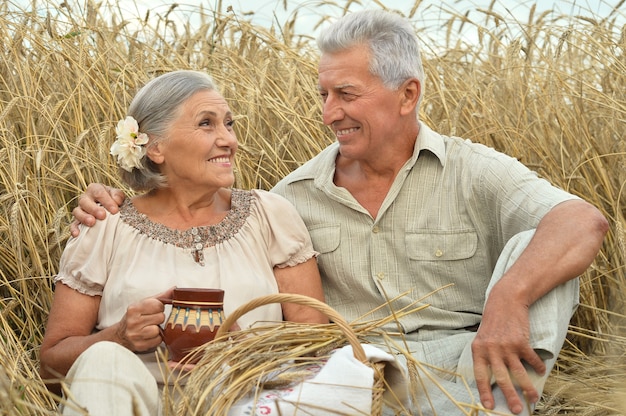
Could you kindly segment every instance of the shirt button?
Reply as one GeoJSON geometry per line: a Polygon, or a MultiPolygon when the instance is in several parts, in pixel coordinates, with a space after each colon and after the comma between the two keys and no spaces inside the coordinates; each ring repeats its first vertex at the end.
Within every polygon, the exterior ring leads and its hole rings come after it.
{"type": "Polygon", "coordinates": [[[437,249],[435,253],[436,258],[437,257],[441,257],[443,255],[443,251],[441,249],[437,249]]]}
{"type": "Polygon", "coordinates": [[[380,230],[378,226],[374,226],[372,230],[373,233],[379,233],[380,230]]]}
{"type": "Polygon", "coordinates": [[[385,274],[383,272],[379,272],[377,275],[377,278],[380,280],[384,280],[385,278],[385,274]]]}

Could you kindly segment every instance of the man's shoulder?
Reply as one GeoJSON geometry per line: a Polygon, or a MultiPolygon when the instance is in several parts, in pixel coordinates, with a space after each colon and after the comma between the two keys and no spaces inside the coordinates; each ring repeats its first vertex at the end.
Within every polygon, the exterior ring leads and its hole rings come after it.
{"type": "Polygon", "coordinates": [[[442,136],[446,151],[447,158],[457,161],[464,161],[468,163],[474,163],[481,161],[487,163],[491,162],[496,163],[513,163],[518,162],[516,158],[485,144],[473,140],[468,138],[464,138],[453,136],[442,136]]]}
{"type": "Polygon", "coordinates": [[[419,142],[420,150],[426,149],[443,159],[445,154],[451,153],[469,153],[477,155],[489,155],[495,153],[506,155],[492,147],[481,143],[471,138],[461,137],[451,134],[441,133],[430,128],[426,123],[420,122],[420,129],[419,142]]]}
{"type": "Polygon", "coordinates": [[[326,170],[334,170],[334,162],[338,149],[338,143],[333,143],[327,147],[318,154],[293,171],[287,175],[275,185],[272,191],[281,194],[285,187],[294,183],[302,181],[318,179],[326,170]]]}
{"type": "Polygon", "coordinates": [[[450,163],[458,163],[471,162],[477,159],[489,158],[502,156],[507,157],[507,156],[493,148],[467,138],[437,132],[422,122],[420,133],[418,137],[418,147],[415,151],[420,152],[426,150],[438,158],[443,166],[450,163]]]}

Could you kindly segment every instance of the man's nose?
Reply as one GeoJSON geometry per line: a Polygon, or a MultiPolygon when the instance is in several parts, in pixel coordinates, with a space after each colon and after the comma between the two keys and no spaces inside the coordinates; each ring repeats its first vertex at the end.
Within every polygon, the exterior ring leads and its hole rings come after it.
{"type": "Polygon", "coordinates": [[[344,112],[340,102],[334,96],[328,95],[323,105],[322,113],[324,125],[330,125],[334,122],[343,119],[344,115],[344,112]]]}

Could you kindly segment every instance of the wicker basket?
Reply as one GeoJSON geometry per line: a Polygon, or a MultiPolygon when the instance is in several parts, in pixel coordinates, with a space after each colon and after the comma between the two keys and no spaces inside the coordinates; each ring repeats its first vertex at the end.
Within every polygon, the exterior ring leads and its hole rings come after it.
{"type": "Polygon", "coordinates": [[[345,337],[346,341],[352,346],[353,353],[355,358],[366,365],[374,369],[374,383],[372,387],[372,400],[371,415],[382,415],[383,401],[383,395],[385,387],[384,374],[385,362],[374,363],[370,363],[366,356],[364,350],[353,329],[338,312],[326,304],[313,298],[301,295],[291,294],[275,294],[259,297],[241,306],[231,313],[228,316],[219,329],[215,339],[216,341],[228,337],[228,329],[244,314],[254,309],[268,304],[277,303],[292,303],[301,305],[311,307],[323,313],[335,324],[339,327],[345,337]]]}

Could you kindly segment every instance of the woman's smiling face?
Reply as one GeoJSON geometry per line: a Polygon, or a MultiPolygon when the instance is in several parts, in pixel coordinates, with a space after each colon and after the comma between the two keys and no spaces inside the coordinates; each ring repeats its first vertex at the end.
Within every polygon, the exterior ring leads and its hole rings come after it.
{"type": "Polygon", "coordinates": [[[216,91],[203,90],[193,95],[178,108],[178,116],[171,124],[164,140],[157,144],[158,148],[157,156],[151,157],[154,162],[159,164],[162,172],[167,178],[168,186],[175,186],[230,187],[234,182],[234,157],[238,147],[237,139],[233,129],[233,115],[224,98],[216,91]]]}

